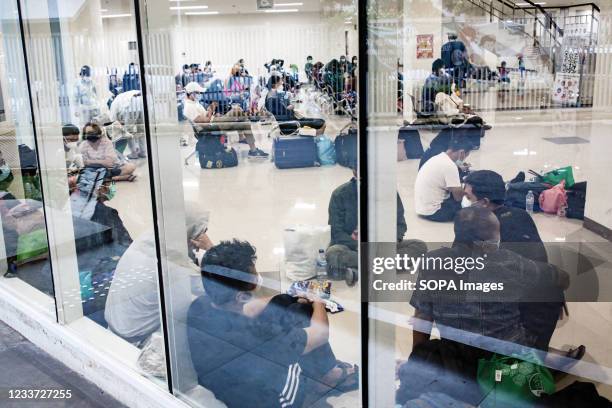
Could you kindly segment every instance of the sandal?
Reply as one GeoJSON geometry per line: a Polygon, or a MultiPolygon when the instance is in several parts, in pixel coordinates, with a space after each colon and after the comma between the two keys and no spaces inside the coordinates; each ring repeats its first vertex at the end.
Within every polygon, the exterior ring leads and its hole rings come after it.
{"type": "Polygon", "coordinates": [[[359,367],[355,365],[349,363],[338,361],[336,367],[342,369],[342,374],[339,378],[336,384],[333,388],[343,393],[348,392],[359,389],[359,367]],[[351,373],[347,372],[351,367],[354,371],[351,373]]]}
{"type": "Polygon", "coordinates": [[[586,347],[583,345],[581,345],[574,349],[570,348],[565,355],[565,357],[574,359],[575,360],[581,360],[584,356],[586,351],[586,347]]]}
{"type": "Polygon", "coordinates": [[[126,180],[126,181],[131,182],[135,181],[137,177],[137,176],[132,174],[132,175],[129,176],[126,180]]]}

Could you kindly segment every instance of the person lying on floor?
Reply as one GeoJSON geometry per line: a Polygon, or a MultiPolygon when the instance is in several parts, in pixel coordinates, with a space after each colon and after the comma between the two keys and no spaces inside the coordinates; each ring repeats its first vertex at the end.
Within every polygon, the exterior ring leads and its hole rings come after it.
{"type": "Polygon", "coordinates": [[[445,151],[428,160],[418,172],[414,187],[415,197],[415,210],[418,215],[431,221],[446,222],[453,220],[455,215],[461,207],[461,200],[464,195],[458,170],[464,168],[465,159],[469,156],[472,146],[468,140],[453,138],[445,151]]]}
{"type": "MultiPolygon", "coordinates": [[[[331,196],[328,209],[328,223],[331,227],[331,241],[326,253],[326,258],[328,266],[328,276],[333,280],[344,279],[346,268],[352,268],[357,269],[358,263],[358,183],[358,175],[356,163],[352,163],[353,176],[350,181],[341,185],[334,190],[331,196]]],[[[406,254],[416,258],[427,251],[427,245],[421,240],[404,240],[407,227],[404,216],[404,208],[399,194],[397,194],[397,253],[406,254]]]]}
{"type": "Polygon", "coordinates": [[[130,162],[120,159],[114,147],[112,142],[107,135],[103,133],[102,129],[97,123],[87,123],[82,130],[83,140],[79,146],[79,152],[82,156],[83,164],[86,167],[103,167],[112,171],[114,181],[134,181],[136,178],[135,172],[136,166],[130,162]]]}
{"type": "MultiPolygon", "coordinates": [[[[127,341],[139,347],[156,331],[160,329],[159,292],[157,278],[157,261],[155,247],[155,238],[152,230],[144,233],[131,244],[118,262],[109,292],[104,315],[110,330],[127,341]]],[[[188,251],[182,264],[172,264],[173,287],[176,291],[179,285],[188,287],[184,293],[190,293],[190,274],[199,273],[199,264],[201,257],[206,250],[210,249],[213,245],[207,234],[208,214],[199,210],[200,206],[195,203],[186,203],[185,214],[187,247],[188,251]],[[179,280],[178,276],[184,278],[179,280]]],[[[175,302],[173,307],[180,309],[179,303],[175,302]]],[[[182,309],[186,314],[187,304],[182,309]]]]}
{"type": "Polygon", "coordinates": [[[216,104],[212,103],[207,110],[202,105],[199,100],[204,90],[200,85],[194,82],[190,82],[185,88],[186,96],[183,113],[190,121],[201,126],[204,131],[237,131],[241,140],[246,142],[249,146],[249,157],[258,158],[267,158],[269,154],[256,147],[255,140],[252,132],[250,120],[243,116],[238,116],[232,111],[228,112],[228,115],[221,117],[215,115],[216,104]]]}
{"type": "Polygon", "coordinates": [[[439,390],[450,382],[438,381],[442,374],[455,368],[445,360],[461,357],[464,363],[471,367],[464,379],[453,373],[455,392],[460,386],[460,391],[468,395],[468,389],[461,380],[471,380],[475,383],[478,359],[484,357],[482,352],[486,350],[508,350],[496,352],[503,354],[519,353],[515,347],[536,347],[536,339],[529,335],[523,326],[520,307],[522,301],[528,300],[533,287],[539,288],[538,299],[548,301],[558,297],[558,292],[569,288],[569,275],[551,264],[533,261],[500,247],[501,234],[499,220],[490,209],[482,207],[469,207],[461,210],[457,215],[454,222],[455,237],[451,247],[444,247],[431,251],[426,255],[424,263],[434,267],[419,268],[416,287],[429,280],[453,282],[457,290],[438,289],[413,291],[410,303],[415,309],[412,352],[418,355],[421,347],[429,347],[432,325],[436,324],[442,342],[458,343],[461,355],[442,353],[441,367],[434,369],[435,359],[419,363],[412,355],[401,369],[400,384],[401,404],[406,399],[415,398],[422,393],[429,391],[448,392],[451,387],[439,390]],[[461,274],[456,268],[446,268],[442,265],[426,261],[430,259],[468,259],[481,260],[482,268],[466,268],[461,274]],[[462,288],[462,282],[468,282],[474,285],[494,284],[503,285],[503,290],[480,291],[462,288]],[[406,375],[410,371],[415,375],[406,375]],[[473,360],[466,361],[467,356],[473,360]]]}
{"type": "MultiPolygon", "coordinates": [[[[490,209],[497,218],[500,224],[500,230],[501,248],[510,250],[528,259],[538,262],[548,263],[548,255],[533,219],[524,209],[504,206],[505,192],[505,183],[501,175],[489,170],[481,170],[470,173],[464,180],[464,196],[462,200],[462,207],[482,207],[490,209]]],[[[525,302],[520,304],[521,319],[528,336],[535,339],[534,344],[536,348],[547,351],[559,317],[563,313],[564,297],[561,290],[559,296],[560,302],[525,302]]],[[[584,345],[568,350],[566,357],[581,358],[585,351],[584,345]]]]}
{"type": "Polygon", "coordinates": [[[338,362],[329,343],[330,327],[324,303],[317,297],[294,297],[284,294],[260,298],[256,292],[261,278],[255,267],[256,250],[249,242],[234,240],[224,241],[209,249],[203,257],[201,271],[205,294],[194,300],[188,312],[187,329],[190,352],[199,383],[229,407],[269,408],[274,407],[285,408],[309,406],[322,398],[333,389],[340,392],[355,390],[359,387],[359,371],[356,365],[338,362]]]}
{"type": "Polygon", "coordinates": [[[282,131],[295,131],[298,126],[294,123],[288,123],[284,124],[281,122],[299,122],[300,127],[307,126],[317,130],[317,135],[323,135],[326,127],[325,120],[317,118],[307,118],[302,116],[295,112],[295,107],[292,105],[283,88],[284,84],[284,79],[279,76],[270,76],[272,90],[267,94],[265,104],[266,109],[273,115],[279,124],[282,131]]]}

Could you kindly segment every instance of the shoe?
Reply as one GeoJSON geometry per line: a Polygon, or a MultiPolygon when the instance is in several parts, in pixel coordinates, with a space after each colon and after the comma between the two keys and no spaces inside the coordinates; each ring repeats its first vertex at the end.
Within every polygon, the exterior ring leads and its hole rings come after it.
{"type": "Polygon", "coordinates": [[[138,154],[138,157],[141,158],[145,158],[147,157],[146,153],[142,152],[138,154]]]}
{"type": "Polygon", "coordinates": [[[248,156],[250,158],[268,158],[269,156],[269,154],[264,152],[258,148],[253,151],[249,151],[248,156]]]}
{"type": "Polygon", "coordinates": [[[126,156],[129,159],[138,159],[139,157],[140,156],[136,153],[130,153],[130,154],[126,156]]]}
{"type": "Polygon", "coordinates": [[[513,183],[524,182],[525,180],[526,175],[525,174],[523,171],[521,171],[508,183],[513,183]]]}
{"type": "Polygon", "coordinates": [[[482,127],[482,129],[486,131],[492,129],[492,126],[488,124],[483,124],[482,127]]]}

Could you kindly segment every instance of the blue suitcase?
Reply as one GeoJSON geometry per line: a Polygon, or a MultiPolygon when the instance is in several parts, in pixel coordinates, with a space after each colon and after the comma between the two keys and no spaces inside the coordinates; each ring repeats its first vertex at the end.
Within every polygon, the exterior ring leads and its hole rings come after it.
{"type": "Polygon", "coordinates": [[[318,165],[317,158],[317,150],[315,138],[308,136],[297,136],[293,137],[279,136],[274,139],[273,154],[275,166],[280,169],[313,167],[318,165]]]}

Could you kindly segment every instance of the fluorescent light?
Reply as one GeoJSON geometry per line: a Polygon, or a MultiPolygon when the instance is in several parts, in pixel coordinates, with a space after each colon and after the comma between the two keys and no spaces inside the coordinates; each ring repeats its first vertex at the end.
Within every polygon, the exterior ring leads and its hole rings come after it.
{"type": "Polygon", "coordinates": [[[301,2],[295,2],[293,3],[278,3],[273,5],[273,7],[284,7],[297,6],[301,6],[304,4],[301,2]]]}
{"type": "Polygon", "coordinates": [[[103,15],[100,17],[104,19],[107,18],[115,18],[130,17],[133,15],[128,13],[126,14],[115,14],[103,15]]]}
{"type": "MultiPolygon", "coordinates": [[[[515,3],[516,6],[523,7],[527,7],[532,6],[531,4],[527,3],[515,3]]],[[[534,2],[535,5],[544,5],[547,3],[545,2],[534,2]]]]}
{"type": "Polygon", "coordinates": [[[208,9],[208,6],[204,5],[200,6],[172,6],[168,8],[171,10],[189,10],[204,9],[208,9]]]}
{"type": "Polygon", "coordinates": [[[219,14],[219,11],[209,11],[205,12],[186,12],[185,15],[215,15],[219,14]]]}
{"type": "Polygon", "coordinates": [[[300,11],[297,9],[270,9],[263,11],[266,13],[283,13],[296,12],[300,11]]]}

